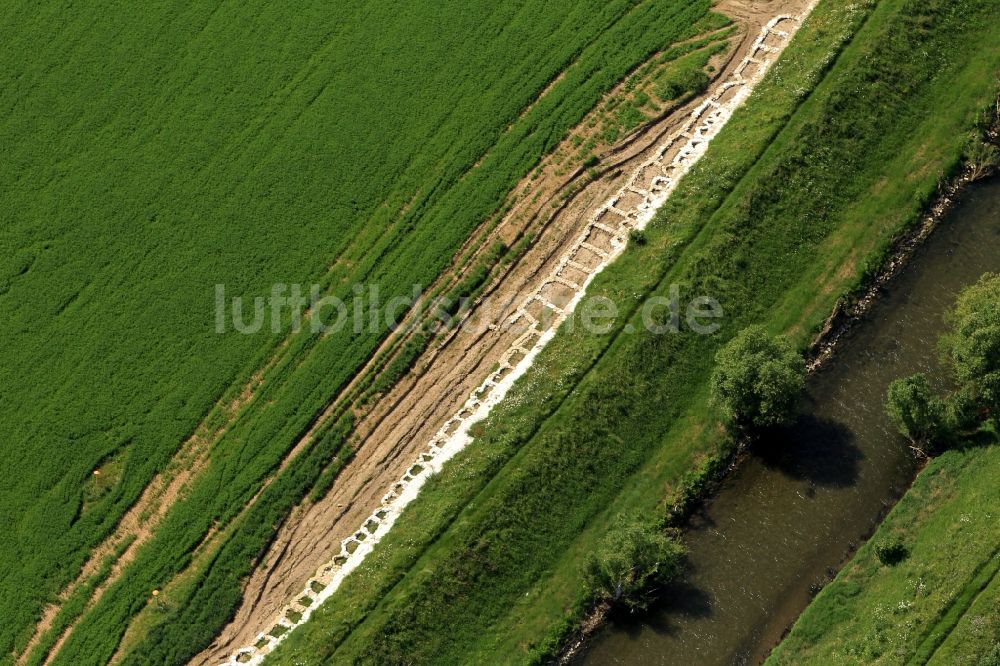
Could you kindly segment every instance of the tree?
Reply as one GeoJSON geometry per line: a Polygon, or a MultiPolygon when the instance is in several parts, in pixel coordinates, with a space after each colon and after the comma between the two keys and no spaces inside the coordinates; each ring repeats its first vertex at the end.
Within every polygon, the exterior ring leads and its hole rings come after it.
{"type": "Polygon", "coordinates": [[[917,374],[910,377],[896,380],[889,387],[887,396],[886,409],[891,420],[901,433],[917,446],[928,444],[939,443],[946,437],[947,431],[948,411],[946,403],[936,396],[925,374],[917,374]]]}
{"type": "Polygon", "coordinates": [[[628,522],[619,517],[618,523],[607,536],[598,551],[591,555],[586,568],[586,578],[595,596],[631,610],[644,609],[652,598],[652,588],[675,579],[682,572],[685,550],[677,541],[654,524],[640,521],[628,522]]]}
{"type": "Polygon", "coordinates": [[[955,308],[949,316],[953,331],[945,339],[945,347],[949,353],[957,380],[978,407],[986,410],[995,417],[1000,411],[1000,275],[989,273],[982,277],[978,283],[966,289],[960,294],[955,308]]]}
{"type": "Polygon", "coordinates": [[[733,424],[742,429],[767,427],[789,423],[794,416],[796,404],[805,384],[805,365],[802,357],[785,338],[770,337],[762,326],[753,326],[739,332],[716,356],[716,368],[712,378],[712,390],[714,398],[727,412],[733,424]]]}
{"type": "Polygon", "coordinates": [[[940,445],[958,433],[977,430],[984,414],[995,416],[1000,412],[1000,275],[987,273],[976,284],[964,290],[959,296],[955,307],[948,315],[952,330],[941,339],[953,369],[956,389],[945,398],[936,397],[925,375],[920,374],[893,382],[888,391],[886,406],[888,414],[901,433],[917,445],[940,445]]]}

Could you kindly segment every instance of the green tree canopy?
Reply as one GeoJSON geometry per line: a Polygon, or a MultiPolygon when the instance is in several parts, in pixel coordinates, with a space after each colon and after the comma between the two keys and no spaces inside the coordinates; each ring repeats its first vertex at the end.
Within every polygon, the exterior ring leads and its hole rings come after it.
{"type": "Polygon", "coordinates": [[[917,374],[910,377],[896,380],[890,385],[887,397],[886,408],[890,418],[902,434],[916,444],[936,443],[941,441],[946,435],[947,407],[943,400],[937,397],[925,374],[917,374]]]}
{"type": "Polygon", "coordinates": [[[644,609],[651,599],[651,589],[654,585],[666,583],[676,578],[682,570],[685,550],[677,541],[654,524],[640,521],[629,522],[619,517],[618,523],[607,536],[598,551],[591,555],[587,565],[586,577],[595,595],[612,603],[632,609],[644,609]]]}
{"type": "Polygon", "coordinates": [[[794,416],[795,406],[805,384],[805,367],[803,358],[785,338],[771,337],[762,326],[752,326],[740,332],[717,354],[715,371],[712,378],[712,389],[715,400],[726,410],[734,424],[742,428],[760,428],[788,423],[794,416]]]}
{"type": "Polygon", "coordinates": [[[964,389],[968,391],[979,405],[989,409],[995,417],[1000,409],[1000,274],[988,273],[982,277],[978,283],[964,290],[959,297],[955,308],[950,315],[953,332],[944,340],[954,366],[956,377],[964,389]]]}

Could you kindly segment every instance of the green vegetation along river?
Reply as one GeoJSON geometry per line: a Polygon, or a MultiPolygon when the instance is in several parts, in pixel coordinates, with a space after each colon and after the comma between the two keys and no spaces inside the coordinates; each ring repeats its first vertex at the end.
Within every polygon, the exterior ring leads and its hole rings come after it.
{"type": "Polygon", "coordinates": [[[872,314],[855,327],[832,361],[810,380],[804,414],[794,428],[767,441],[730,476],[714,496],[694,516],[685,536],[693,567],[682,583],[666,591],[663,602],[642,618],[618,617],[594,639],[577,663],[592,666],[611,664],[697,664],[701,666],[760,663],[808,603],[813,593],[873,530],[910,483],[917,467],[904,441],[895,434],[882,408],[887,387],[891,380],[920,371],[939,378],[937,340],[944,327],[943,315],[961,289],[975,282],[983,272],[1000,270],[1000,180],[974,185],[880,298],[872,314]]]}

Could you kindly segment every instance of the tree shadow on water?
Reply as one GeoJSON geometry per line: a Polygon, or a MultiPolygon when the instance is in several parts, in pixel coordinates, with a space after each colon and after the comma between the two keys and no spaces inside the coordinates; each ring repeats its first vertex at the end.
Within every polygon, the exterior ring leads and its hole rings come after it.
{"type": "Polygon", "coordinates": [[[656,591],[655,598],[646,611],[632,611],[619,607],[613,607],[609,618],[616,629],[634,637],[645,631],[651,631],[661,635],[675,635],[681,628],[677,625],[687,619],[704,619],[712,616],[711,598],[707,593],[687,580],[686,576],[678,580],[662,586],[656,591]]]}
{"type": "Polygon", "coordinates": [[[752,452],[764,465],[794,479],[807,481],[817,486],[832,487],[849,487],[857,484],[864,455],[855,442],[855,437],[850,429],[836,421],[807,414],[799,417],[796,423],[786,428],[776,428],[764,432],[752,446],[752,452]]]}

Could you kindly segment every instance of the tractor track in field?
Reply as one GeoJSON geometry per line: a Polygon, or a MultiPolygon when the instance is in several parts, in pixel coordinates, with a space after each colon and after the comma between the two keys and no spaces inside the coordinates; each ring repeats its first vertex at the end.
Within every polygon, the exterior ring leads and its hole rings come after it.
{"type": "Polygon", "coordinates": [[[539,340],[551,334],[579,298],[592,276],[621,251],[629,230],[644,225],[732,112],[783,48],[809,6],[805,0],[781,0],[753,4],[734,0],[716,7],[739,23],[738,46],[720,66],[708,92],[649,122],[603,155],[594,179],[581,168],[566,177],[536,184],[527,179],[516,190],[543,192],[544,196],[520,199],[492,232],[478,237],[490,241],[498,237],[508,244],[529,233],[535,237],[529,250],[491,283],[471,312],[481,322],[521,324],[517,326],[480,326],[473,335],[466,327],[448,333],[423,354],[412,371],[358,417],[353,444],[356,452],[326,496],[315,504],[301,504],[285,522],[260,566],[245,583],[243,605],[213,644],[191,662],[199,666],[230,663],[257,663],[279,642],[266,634],[281,625],[286,631],[305,619],[356,565],[386,531],[429,474],[463,445],[468,426],[497,401],[539,348],[539,340]],[[545,329],[540,310],[555,314],[545,329]],[[690,150],[691,162],[676,161],[684,150],[690,150]],[[713,130],[709,117],[720,121],[713,130]]]}
{"type": "MultiPolygon", "coordinates": [[[[158,524],[196,476],[204,469],[207,453],[237,418],[239,413],[252,401],[259,387],[264,369],[253,375],[231,400],[222,399],[183,444],[173,459],[171,467],[176,472],[159,472],[145,488],[137,500],[124,514],[114,529],[90,554],[76,578],[61,591],[57,601],[46,606],[31,638],[16,659],[17,664],[23,664],[52,626],[63,604],[77,591],[97,575],[108,557],[113,559],[111,570],[103,581],[98,582],[88,601],[88,608],[97,603],[105,591],[134,559],[137,552],[153,535],[158,524]],[[224,415],[223,423],[213,428],[210,417],[220,409],[224,415]]],[[[72,629],[72,623],[58,638],[50,653],[54,654],[72,629]]],[[[266,368],[280,357],[276,354],[266,368]]]]}

